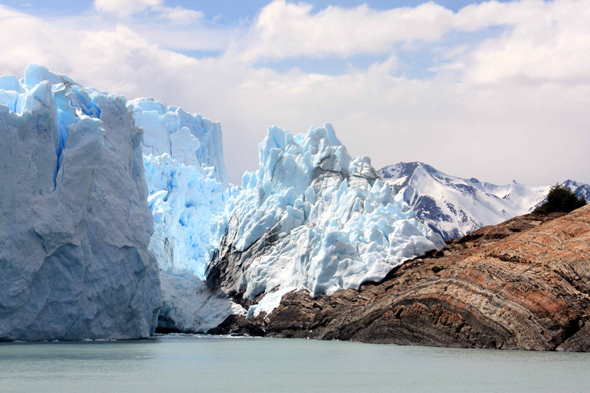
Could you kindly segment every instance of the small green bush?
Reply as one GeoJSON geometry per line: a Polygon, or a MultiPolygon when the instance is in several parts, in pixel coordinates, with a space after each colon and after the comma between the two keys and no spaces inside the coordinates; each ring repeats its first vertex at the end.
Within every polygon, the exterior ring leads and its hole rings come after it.
{"type": "Polygon", "coordinates": [[[542,207],[543,210],[549,213],[562,211],[566,212],[570,212],[587,204],[585,198],[578,199],[574,192],[573,192],[563,185],[557,184],[551,187],[547,197],[547,202],[542,207]]]}

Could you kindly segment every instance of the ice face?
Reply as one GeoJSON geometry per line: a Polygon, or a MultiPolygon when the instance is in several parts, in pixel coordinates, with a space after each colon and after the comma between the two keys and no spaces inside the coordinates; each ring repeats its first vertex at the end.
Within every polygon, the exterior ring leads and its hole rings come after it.
{"type": "Polygon", "coordinates": [[[129,102],[129,107],[133,110],[137,125],[143,128],[144,134],[142,142],[144,154],[156,157],[167,154],[178,163],[198,168],[203,173],[210,172],[210,175],[225,187],[228,187],[228,183],[222,148],[222,134],[220,124],[212,122],[197,114],[189,114],[181,108],[167,105],[150,98],[141,98],[129,102]]]}
{"type": "Polygon", "coordinates": [[[306,288],[315,296],[324,293],[329,295],[340,289],[357,288],[364,282],[382,279],[392,268],[413,257],[445,245],[440,236],[421,224],[400,195],[393,195],[390,187],[380,180],[367,157],[352,159],[336,137],[331,125],[327,124],[322,128],[313,128],[305,135],[294,135],[277,127],[270,127],[266,138],[259,146],[260,170],[243,175],[241,191],[230,198],[223,213],[212,219],[212,249],[209,254],[210,264],[207,277],[209,285],[229,293],[244,291],[247,298],[253,298],[263,293],[267,294],[259,304],[250,309],[250,313],[269,312],[279,304],[280,296],[288,290],[306,288]]]}
{"type": "Polygon", "coordinates": [[[242,309],[229,301],[227,297],[214,295],[203,282],[207,265],[206,255],[209,248],[211,216],[221,213],[229,196],[229,190],[223,158],[221,139],[221,129],[219,123],[213,123],[197,114],[189,114],[180,108],[169,106],[151,99],[142,98],[130,102],[128,106],[133,113],[137,123],[144,131],[142,142],[144,153],[143,159],[149,195],[148,202],[154,221],[154,229],[149,248],[156,256],[161,272],[163,305],[159,319],[159,328],[187,332],[204,332],[222,322],[228,316],[242,309]]]}
{"type": "Polygon", "coordinates": [[[222,185],[209,175],[201,173],[197,167],[180,163],[173,159],[166,153],[158,157],[148,156],[143,157],[149,193],[148,202],[153,215],[154,225],[154,233],[151,238],[150,249],[155,253],[161,269],[177,271],[189,270],[200,279],[205,279],[206,257],[210,240],[210,222],[213,215],[222,212],[229,195],[222,185]]]}
{"type": "Polygon", "coordinates": [[[52,73],[40,66],[30,65],[21,83],[15,76],[0,77],[0,272],[0,340],[66,340],[107,338],[128,339],[147,337],[154,331],[161,302],[157,264],[154,256],[148,249],[153,224],[148,205],[141,151],[142,130],[137,127],[123,97],[84,88],[67,77],[52,73]]]}

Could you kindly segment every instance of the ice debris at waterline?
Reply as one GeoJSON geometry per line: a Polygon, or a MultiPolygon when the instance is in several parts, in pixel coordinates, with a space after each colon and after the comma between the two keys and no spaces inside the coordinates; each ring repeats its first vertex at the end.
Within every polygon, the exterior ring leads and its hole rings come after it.
{"type": "Polygon", "coordinates": [[[149,248],[154,252],[161,270],[163,306],[160,313],[158,328],[168,331],[204,332],[222,322],[228,315],[238,313],[226,297],[213,295],[203,282],[207,263],[205,258],[210,242],[211,217],[222,212],[229,195],[228,184],[223,157],[220,125],[209,121],[196,114],[190,114],[177,107],[171,107],[151,99],[142,98],[128,102],[128,108],[133,111],[137,124],[144,129],[143,143],[145,172],[149,192],[148,203],[153,215],[154,229],[149,248]]]}
{"type": "Polygon", "coordinates": [[[417,220],[414,212],[403,202],[402,195],[393,195],[391,188],[380,180],[367,157],[352,159],[336,137],[331,124],[325,124],[324,128],[313,128],[306,134],[294,135],[277,127],[270,127],[266,138],[259,146],[260,170],[243,175],[241,191],[229,199],[222,215],[214,217],[212,224],[213,248],[209,254],[210,264],[207,275],[208,286],[230,294],[245,291],[244,297],[252,299],[261,294],[267,294],[259,304],[251,307],[248,313],[256,315],[263,311],[269,312],[279,304],[282,294],[294,289],[306,288],[315,296],[324,293],[329,295],[340,289],[358,288],[363,282],[382,279],[392,268],[413,257],[444,246],[442,238],[417,220]]]}
{"type": "Polygon", "coordinates": [[[123,97],[82,87],[67,77],[52,73],[39,65],[29,65],[22,80],[10,75],[0,78],[0,259],[0,340],[38,340],[125,339],[147,337],[155,330],[160,303],[160,292],[157,264],[154,256],[148,249],[153,224],[147,201],[141,145],[142,130],[137,127],[123,97]]]}
{"type": "Polygon", "coordinates": [[[218,326],[230,315],[245,314],[244,309],[224,296],[212,293],[205,283],[190,270],[173,270],[169,269],[160,271],[161,286],[163,299],[163,304],[160,314],[158,324],[159,331],[166,332],[205,333],[218,326]]]}

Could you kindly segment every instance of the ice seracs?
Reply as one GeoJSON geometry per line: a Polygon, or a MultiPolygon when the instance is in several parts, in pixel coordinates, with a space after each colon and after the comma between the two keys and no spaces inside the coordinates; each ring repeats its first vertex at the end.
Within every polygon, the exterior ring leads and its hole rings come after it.
{"type": "Polygon", "coordinates": [[[403,200],[401,195],[393,195],[390,186],[380,180],[367,157],[352,159],[337,138],[331,125],[327,124],[321,128],[313,128],[306,134],[294,135],[277,127],[270,127],[266,138],[259,146],[260,170],[243,175],[241,190],[230,198],[226,205],[224,213],[213,218],[211,261],[207,272],[207,282],[210,287],[232,295],[244,290],[243,297],[251,299],[265,293],[262,301],[250,309],[250,313],[269,312],[278,305],[282,294],[293,289],[306,288],[315,296],[324,293],[329,295],[340,289],[357,288],[364,282],[381,279],[394,267],[413,257],[444,246],[441,237],[418,221],[415,214],[403,200]]]}
{"type": "Polygon", "coordinates": [[[153,225],[147,202],[141,147],[142,130],[137,127],[123,97],[84,88],[65,76],[52,73],[39,65],[29,65],[21,81],[13,76],[0,77],[0,226],[0,340],[25,340],[133,339],[151,336],[155,328],[160,305],[160,292],[157,262],[148,247],[153,225]]]}
{"type": "Polygon", "coordinates": [[[150,244],[150,249],[156,254],[161,270],[190,270],[201,279],[205,279],[206,257],[210,240],[210,224],[212,215],[222,212],[229,194],[216,179],[201,173],[197,167],[179,163],[166,154],[157,157],[144,155],[143,159],[149,192],[148,203],[152,212],[154,223],[154,232],[150,244]]]}
{"type": "Polygon", "coordinates": [[[137,125],[143,128],[144,132],[142,142],[144,155],[161,156],[166,153],[178,163],[194,167],[213,178],[227,188],[228,183],[223,154],[222,134],[219,122],[212,122],[198,114],[191,114],[176,106],[169,106],[150,98],[141,98],[130,101],[128,105],[133,112],[137,125]]]}

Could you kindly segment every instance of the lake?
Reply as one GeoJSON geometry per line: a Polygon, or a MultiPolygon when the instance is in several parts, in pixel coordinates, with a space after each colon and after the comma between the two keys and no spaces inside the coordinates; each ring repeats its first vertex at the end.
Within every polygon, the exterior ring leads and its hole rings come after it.
{"type": "Polygon", "coordinates": [[[8,343],[0,344],[0,392],[41,392],[45,393],[90,392],[126,393],[209,392],[213,393],[280,392],[562,392],[590,392],[590,354],[434,348],[307,340],[171,335],[146,340],[110,342],[8,343]]]}

